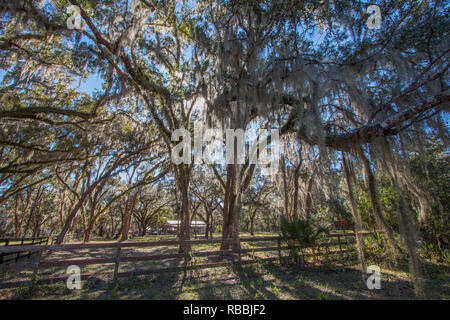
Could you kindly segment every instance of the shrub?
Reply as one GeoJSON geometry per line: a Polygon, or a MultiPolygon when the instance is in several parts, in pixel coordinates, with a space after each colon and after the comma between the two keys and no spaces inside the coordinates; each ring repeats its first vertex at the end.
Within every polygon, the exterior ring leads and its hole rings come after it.
{"type": "Polygon", "coordinates": [[[287,242],[290,248],[290,260],[301,264],[305,264],[304,254],[304,250],[311,247],[313,255],[315,259],[316,248],[320,245],[320,241],[324,235],[328,233],[329,231],[327,227],[317,224],[310,218],[302,218],[296,217],[290,222],[286,217],[282,216],[280,218],[280,229],[282,234],[282,238],[287,242]],[[298,241],[298,247],[295,246],[295,241],[298,241]]]}

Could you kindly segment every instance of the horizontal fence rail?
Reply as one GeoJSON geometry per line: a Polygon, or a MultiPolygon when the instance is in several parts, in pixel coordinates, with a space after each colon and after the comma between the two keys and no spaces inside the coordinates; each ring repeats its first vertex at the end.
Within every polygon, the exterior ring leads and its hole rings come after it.
{"type": "MultiPolygon", "coordinates": [[[[171,272],[225,266],[235,263],[242,264],[248,264],[260,261],[282,261],[282,251],[291,250],[293,245],[282,245],[283,238],[276,236],[253,236],[251,237],[241,237],[237,239],[210,239],[188,240],[168,240],[145,242],[86,243],[64,244],[48,244],[51,237],[45,238],[46,244],[42,242],[29,245],[0,246],[0,256],[27,252],[27,256],[36,253],[37,258],[30,262],[20,263],[9,263],[0,265],[0,273],[33,269],[33,280],[40,269],[74,265],[81,266],[99,264],[114,264],[113,286],[115,285],[118,277],[134,276],[161,272],[171,272]],[[122,255],[122,249],[131,248],[142,248],[168,246],[177,246],[181,244],[218,244],[223,242],[236,243],[240,249],[197,251],[192,251],[188,253],[144,254],[129,256],[122,255]],[[88,250],[91,249],[115,249],[112,256],[101,258],[81,258],[75,259],[41,260],[42,252],[88,250]],[[120,263],[147,261],[159,261],[168,259],[175,259],[184,260],[185,265],[181,267],[160,268],[151,270],[119,272],[120,263]],[[228,257],[232,260],[194,265],[189,265],[189,260],[193,257],[213,257],[211,256],[228,257]],[[243,248],[239,245],[245,242],[251,243],[272,242],[276,242],[277,246],[243,248]],[[262,258],[254,256],[254,252],[269,252],[278,250],[278,257],[262,258]],[[243,254],[252,256],[254,260],[240,260],[243,254]]],[[[327,235],[329,239],[337,238],[339,250],[330,251],[326,254],[345,253],[354,249],[343,249],[341,238],[348,238],[355,237],[356,233],[333,233],[327,235]]],[[[19,286],[30,282],[24,281],[9,283],[4,285],[0,283],[0,288],[4,287],[19,286]]],[[[38,283],[45,283],[67,279],[67,277],[46,279],[39,279],[38,283]]],[[[365,231],[357,233],[371,236],[372,232],[365,231]]],[[[82,274],[83,279],[89,277],[94,274],[82,274]]],[[[316,255],[323,255],[325,252],[317,252],[316,255]]],[[[306,253],[305,256],[312,256],[314,253],[306,253]]]]}
{"type": "Polygon", "coordinates": [[[26,238],[0,238],[0,248],[8,248],[8,250],[0,251],[0,264],[1,264],[13,261],[17,262],[20,258],[30,258],[34,252],[33,250],[25,250],[24,247],[35,248],[36,246],[52,244],[53,242],[53,236],[46,236],[48,237],[26,238]],[[26,245],[25,242],[32,242],[26,245]],[[23,254],[26,251],[28,253],[23,254]]]}

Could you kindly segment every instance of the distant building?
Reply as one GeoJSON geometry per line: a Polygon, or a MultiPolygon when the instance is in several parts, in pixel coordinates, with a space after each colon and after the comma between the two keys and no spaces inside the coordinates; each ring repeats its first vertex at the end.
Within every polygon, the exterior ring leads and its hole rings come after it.
{"type": "MultiPolygon", "coordinates": [[[[178,233],[178,232],[181,222],[180,220],[167,220],[165,224],[162,227],[163,232],[172,233],[178,233]]],[[[191,232],[195,234],[198,233],[204,233],[206,229],[206,223],[205,223],[201,221],[191,221],[191,232]]]]}
{"type": "Polygon", "coordinates": [[[343,229],[341,230],[352,229],[353,227],[353,223],[346,220],[342,219],[343,220],[334,220],[333,223],[335,229],[343,229]]]}

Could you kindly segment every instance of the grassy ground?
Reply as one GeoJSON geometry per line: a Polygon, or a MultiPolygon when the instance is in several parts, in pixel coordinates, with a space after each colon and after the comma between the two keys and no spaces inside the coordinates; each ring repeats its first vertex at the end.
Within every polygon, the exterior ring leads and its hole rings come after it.
{"type": "MultiPolygon", "coordinates": [[[[353,267],[349,267],[342,271],[315,267],[298,269],[279,265],[278,263],[268,263],[243,266],[220,267],[204,270],[162,274],[120,279],[116,288],[109,288],[109,277],[95,277],[82,282],[82,290],[68,290],[64,282],[38,286],[31,295],[28,287],[0,290],[0,299],[150,299],[154,300],[163,299],[316,299],[322,300],[337,299],[414,299],[412,286],[407,277],[407,273],[403,271],[387,271],[382,275],[381,290],[368,290],[361,278],[360,273],[353,267]]],[[[450,268],[446,266],[430,265],[429,270],[430,281],[427,292],[430,299],[450,299],[449,276],[450,268]]]]}
{"type": "MultiPolygon", "coordinates": [[[[244,266],[235,265],[182,272],[161,273],[151,275],[120,278],[116,287],[110,287],[113,265],[92,265],[82,267],[82,273],[92,273],[92,277],[82,280],[82,290],[68,290],[64,280],[57,283],[38,285],[31,293],[28,285],[23,287],[0,289],[0,299],[174,299],[347,299],[414,299],[414,294],[408,276],[406,264],[396,270],[382,266],[381,290],[369,290],[361,278],[361,274],[357,267],[355,253],[335,255],[335,260],[312,262],[303,267],[282,265],[278,262],[260,262],[244,266]]],[[[427,289],[428,297],[432,299],[450,299],[450,265],[427,262],[426,268],[428,280],[427,289]]],[[[178,262],[167,260],[121,264],[120,271],[136,271],[182,265],[178,262]]],[[[80,250],[76,252],[55,253],[43,259],[109,256],[114,250],[106,249],[86,251],[80,250]]],[[[177,247],[129,248],[124,254],[172,253],[177,251],[177,247]]],[[[65,268],[53,268],[40,271],[40,278],[65,276],[65,268]]],[[[4,274],[0,281],[6,282],[16,280],[30,279],[30,272],[4,274]]],[[[254,253],[254,258],[277,257],[277,252],[254,253]]],[[[202,245],[195,246],[195,251],[210,250],[218,245],[202,245]]],[[[196,258],[190,263],[194,265],[206,262],[205,258],[196,258]]],[[[134,239],[131,241],[148,241],[149,237],[142,239],[134,239]]],[[[250,248],[256,244],[243,244],[250,248]]],[[[157,236],[150,236],[154,241],[157,236]]],[[[274,246],[265,242],[266,246],[274,246]]]]}

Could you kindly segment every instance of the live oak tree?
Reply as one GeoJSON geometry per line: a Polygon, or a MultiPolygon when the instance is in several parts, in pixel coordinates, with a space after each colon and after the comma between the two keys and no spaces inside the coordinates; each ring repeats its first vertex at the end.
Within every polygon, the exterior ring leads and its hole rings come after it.
{"type": "MultiPolygon", "coordinates": [[[[353,202],[353,176],[364,178],[369,192],[371,209],[376,225],[385,231],[385,240],[395,260],[398,252],[391,228],[380,205],[377,172],[385,170],[398,196],[396,214],[417,294],[423,295],[423,272],[418,252],[419,242],[418,223],[425,223],[431,209],[443,204],[415,182],[408,168],[412,154],[421,153],[431,136],[448,146],[448,128],[445,124],[450,99],[448,71],[449,61],[449,31],[448,9],[443,1],[375,1],[382,11],[381,29],[368,29],[366,5],[356,1],[290,1],[204,1],[186,2],[146,0],[65,0],[45,1],[23,0],[1,9],[0,66],[3,76],[0,92],[0,206],[14,215],[16,235],[26,219],[37,228],[44,220],[44,212],[37,209],[27,217],[21,216],[20,199],[32,199],[29,205],[39,209],[48,205],[43,194],[55,190],[62,191],[58,205],[51,208],[59,218],[44,221],[50,226],[57,220],[61,230],[59,243],[84,209],[86,232],[121,199],[128,196],[130,208],[139,203],[139,189],[172,173],[178,189],[182,240],[190,240],[191,179],[195,168],[193,163],[174,164],[169,157],[178,141],[172,141],[172,132],[182,126],[193,133],[195,120],[226,129],[278,128],[282,137],[293,136],[296,142],[287,146],[299,158],[281,163],[286,177],[277,176],[280,189],[284,188],[285,212],[290,215],[300,212],[313,215],[318,204],[346,189],[357,231],[362,229],[359,213],[353,202]],[[66,10],[69,5],[79,6],[84,28],[71,29],[67,23],[72,14],[66,10]],[[110,183],[134,167],[140,173],[119,191],[110,183]],[[98,88],[87,94],[78,84],[98,78],[98,88]],[[336,171],[345,177],[344,188],[337,182],[336,171]],[[293,173],[292,185],[288,186],[288,172],[293,173]]],[[[210,167],[222,189],[223,238],[238,238],[243,195],[259,173],[253,164],[233,164],[210,167]]],[[[189,251],[189,245],[181,245],[180,252],[189,251]]],[[[359,243],[360,260],[364,259],[359,243]]]]}

